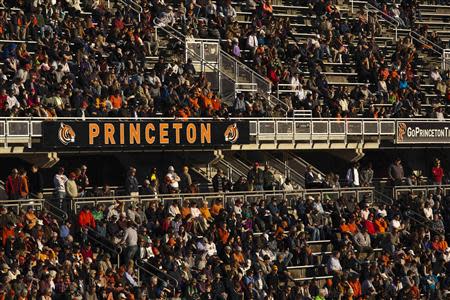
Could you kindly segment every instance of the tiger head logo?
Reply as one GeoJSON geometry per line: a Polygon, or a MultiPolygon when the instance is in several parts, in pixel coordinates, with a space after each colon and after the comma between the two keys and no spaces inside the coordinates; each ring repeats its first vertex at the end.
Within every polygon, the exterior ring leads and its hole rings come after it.
{"type": "Polygon", "coordinates": [[[70,125],[66,125],[68,124],[61,123],[60,126],[58,133],[58,137],[60,141],[63,145],[67,145],[70,143],[74,143],[75,141],[75,136],[76,138],[75,132],[70,125]]]}
{"type": "Polygon", "coordinates": [[[225,131],[224,134],[225,141],[230,143],[233,144],[238,140],[239,136],[239,131],[236,123],[232,123],[234,124],[230,124],[225,131]]]}
{"type": "Polygon", "coordinates": [[[398,124],[398,130],[397,137],[398,141],[403,141],[405,133],[406,133],[407,126],[404,122],[398,124]]]}

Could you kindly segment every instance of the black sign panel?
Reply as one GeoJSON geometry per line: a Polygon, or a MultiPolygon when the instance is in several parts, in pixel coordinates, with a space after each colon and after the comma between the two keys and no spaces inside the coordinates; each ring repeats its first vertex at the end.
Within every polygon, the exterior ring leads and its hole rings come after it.
{"type": "Polygon", "coordinates": [[[436,143],[434,144],[450,143],[450,122],[427,122],[405,121],[397,121],[396,144],[427,143],[436,143]]]}
{"type": "Polygon", "coordinates": [[[43,143],[44,147],[59,148],[78,148],[101,147],[109,148],[114,147],[125,147],[130,148],[148,146],[192,146],[201,147],[230,146],[234,144],[249,144],[249,122],[213,121],[172,121],[154,120],[134,122],[126,121],[49,121],[42,124],[43,143]]]}

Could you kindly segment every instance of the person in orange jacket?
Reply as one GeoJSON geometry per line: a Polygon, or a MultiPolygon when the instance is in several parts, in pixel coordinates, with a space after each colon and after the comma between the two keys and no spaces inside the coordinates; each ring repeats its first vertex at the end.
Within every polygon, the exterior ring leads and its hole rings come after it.
{"type": "Polygon", "coordinates": [[[86,205],[79,214],[78,223],[80,227],[85,228],[89,227],[95,229],[96,227],[96,223],[92,213],[88,207],[86,205]]]}

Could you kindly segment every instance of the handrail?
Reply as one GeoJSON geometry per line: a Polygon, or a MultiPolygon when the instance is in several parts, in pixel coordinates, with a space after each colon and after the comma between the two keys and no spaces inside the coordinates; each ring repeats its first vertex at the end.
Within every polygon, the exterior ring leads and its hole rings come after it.
{"type": "Polygon", "coordinates": [[[394,201],[393,199],[378,191],[374,189],[374,198],[377,198],[380,202],[385,204],[387,205],[391,205],[395,202],[394,201]]]}
{"type": "MultiPolygon", "coordinates": [[[[241,68],[251,73],[253,83],[254,77],[265,82],[268,86],[266,91],[264,91],[263,96],[268,100],[270,104],[274,106],[278,104],[282,106],[283,111],[286,113],[289,108],[287,104],[275,96],[271,95],[272,84],[269,80],[258,73],[227,53],[221,49],[220,45],[219,43],[220,54],[229,59],[236,65],[236,69],[241,68]]],[[[171,26],[166,24],[157,17],[153,20],[156,27],[161,29],[171,36],[173,36],[184,43],[186,43],[186,36],[181,32],[171,26]],[[179,35],[177,38],[171,31],[172,31],[179,35]],[[163,27],[166,27],[170,29],[170,31],[166,29],[163,27]]],[[[232,78],[225,72],[221,70],[220,65],[217,69],[220,73],[237,83],[236,79],[232,78]]],[[[185,45],[185,49],[195,56],[198,60],[200,58],[196,53],[192,51],[185,45]]],[[[201,64],[205,64],[207,63],[204,59],[200,57],[201,64]]]]}
{"type": "Polygon", "coordinates": [[[436,224],[434,221],[427,219],[422,215],[415,211],[410,209],[406,211],[405,216],[406,216],[415,222],[421,225],[426,228],[435,233],[441,233],[440,231],[436,229],[436,224]]]}
{"type": "Polygon", "coordinates": [[[49,206],[50,210],[49,208],[48,212],[61,221],[65,221],[69,219],[68,213],[51,203],[50,200],[44,200],[43,203],[44,205],[49,206]]]}
{"type": "Polygon", "coordinates": [[[437,191],[435,190],[441,189],[445,192],[450,190],[450,184],[446,184],[448,185],[427,185],[407,186],[397,186],[393,188],[393,198],[398,200],[399,198],[399,194],[403,192],[413,193],[415,191],[425,191],[425,193],[429,193],[430,191],[435,192],[437,191]]]}
{"type": "Polygon", "coordinates": [[[162,271],[152,264],[147,261],[144,261],[140,259],[136,260],[136,265],[149,273],[159,278],[164,282],[165,282],[172,286],[174,289],[178,287],[179,283],[177,279],[167,273],[162,271]],[[147,269],[142,265],[139,264],[142,263],[142,262],[154,270],[162,274],[170,280],[165,280],[161,279],[161,277],[155,274],[147,269]],[[169,283],[171,282],[168,281],[171,281],[176,284],[174,285],[169,283]]]}
{"type": "Polygon", "coordinates": [[[132,0],[117,0],[120,2],[125,5],[129,6],[130,9],[134,11],[138,14],[138,20],[140,23],[141,19],[141,15],[143,12],[143,7],[136,2],[132,0]]]}
{"type": "Polygon", "coordinates": [[[443,55],[444,49],[440,46],[431,41],[423,36],[414,31],[410,30],[409,35],[411,38],[412,39],[422,44],[423,45],[425,45],[425,43],[430,44],[431,44],[432,47],[428,49],[430,49],[434,52],[440,55],[443,55]],[[437,48],[438,50],[434,49],[437,48]]]}
{"type": "MultiPolygon", "coordinates": [[[[395,39],[397,42],[398,38],[398,28],[401,27],[399,21],[397,20],[391,16],[389,14],[385,13],[373,5],[368,2],[365,5],[367,10],[367,14],[371,11],[382,15],[383,16],[383,20],[395,28],[395,39]]],[[[353,5],[353,0],[351,0],[351,1],[353,5]]]]}
{"type": "Polygon", "coordinates": [[[111,241],[106,239],[108,243],[112,244],[113,246],[108,245],[105,241],[102,241],[100,236],[99,235],[96,231],[89,227],[87,227],[87,234],[88,238],[99,244],[104,248],[113,254],[117,256],[117,265],[120,266],[120,255],[122,254],[123,250],[121,246],[119,245],[114,245],[111,241]]]}

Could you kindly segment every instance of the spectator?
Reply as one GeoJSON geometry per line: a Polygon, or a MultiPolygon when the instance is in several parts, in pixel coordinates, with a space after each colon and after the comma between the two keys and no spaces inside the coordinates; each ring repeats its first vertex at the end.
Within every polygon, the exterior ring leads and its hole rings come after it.
{"type": "Polygon", "coordinates": [[[175,170],[173,166],[171,166],[168,168],[168,172],[166,176],[168,182],[169,190],[176,193],[177,191],[178,193],[180,189],[179,188],[180,177],[175,173],[175,170]]]}
{"type": "Polygon", "coordinates": [[[77,175],[76,183],[78,187],[78,197],[84,197],[86,193],[86,189],[89,185],[89,179],[87,175],[87,167],[86,165],[82,165],[80,169],[80,171],[77,175]]]}
{"type": "Polygon", "coordinates": [[[362,171],[360,175],[361,182],[361,186],[365,187],[369,187],[372,186],[372,182],[374,174],[374,172],[372,168],[372,163],[368,163],[368,165],[362,171]]]}
{"type": "Polygon", "coordinates": [[[137,199],[136,197],[140,196],[139,195],[139,185],[138,181],[136,177],[136,169],[132,167],[131,166],[128,172],[128,175],[125,182],[125,188],[127,195],[129,195],[133,197],[133,199],[137,199]]]}
{"type": "Polygon", "coordinates": [[[65,170],[63,167],[59,167],[58,171],[54,176],[53,182],[54,184],[54,194],[55,198],[58,202],[57,201],[57,205],[60,209],[64,209],[63,202],[66,197],[66,183],[68,179],[65,174],[64,175],[65,170]]]}
{"type": "Polygon", "coordinates": [[[391,181],[392,186],[398,186],[403,184],[404,174],[403,166],[402,166],[400,157],[399,159],[398,157],[394,162],[394,163],[390,165],[388,172],[389,178],[391,181]]]}
{"type": "Polygon", "coordinates": [[[214,192],[224,192],[225,190],[225,178],[221,169],[217,169],[217,171],[216,175],[212,178],[213,188],[214,192]]]}
{"type": "Polygon", "coordinates": [[[5,186],[5,190],[8,196],[8,199],[11,200],[19,199],[20,197],[20,190],[21,178],[19,177],[18,170],[16,169],[12,169],[11,173],[12,174],[8,176],[5,186]]]}
{"type": "Polygon", "coordinates": [[[87,227],[94,229],[96,228],[96,223],[92,213],[88,207],[86,206],[84,206],[81,211],[78,218],[78,225],[82,228],[89,228],[87,227]]]}
{"type": "Polygon", "coordinates": [[[274,190],[275,186],[275,179],[273,174],[270,169],[269,165],[266,163],[264,167],[263,175],[263,179],[264,185],[263,183],[264,190],[274,190]]]}
{"type": "Polygon", "coordinates": [[[29,176],[29,187],[31,196],[36,198],[38,199],[42,199],[43,197],[43,191],[44,181],[41,173],[39,169],[35,164],[31,168],[31,172],[29,176]]]}
{"type": "Polygon", "coordinates": [[[189,171],[189,170],[188,166],[184,166],[183,169],[183,171],[180,177],[180,181],[179,183],[180,187],[180,191],[183,193],[188,193],[190,192],[190,188],[192,184],[191,174],[190,176],[189,171]]]}
{"type": "Polygon", "coordinates": [[[65,200],[64,211],[69,212],[73,204],[74,199],[78,198],[78,187],[76,181],[76,174],[73,172],[71,172],[68,179],[65,184],[65,188],[67,196],[65,200]]]}
{"type": "Polygon", "coordinates": [[[352,166],[347,172],[346,178],[347,180],[348,186],[353,187],[359,187],[360,185],[359,165],[359,163],[355,162],[352,166]]]}
{"type": "Polygon", "coordinates": [[[444,171],[442,167],[439,159],[436,159],[435,162],[435,166],[432,168],[433,182],[434,185],[440,185],[442,184],[442,180],[444,175],[444,171]]]}
{"type": "Polygon", "coordinates": [[[250,190],[252,190],[252,186],[255,191],[262,191],[264,187],[264,177],[263,172],[259,167],[259,163],[255,161],[253,168],[249,170],[249,171],[247,175],[247,181],[251,187],[250,186],[250,190]]]}

